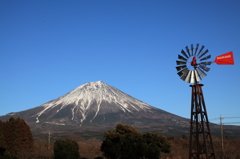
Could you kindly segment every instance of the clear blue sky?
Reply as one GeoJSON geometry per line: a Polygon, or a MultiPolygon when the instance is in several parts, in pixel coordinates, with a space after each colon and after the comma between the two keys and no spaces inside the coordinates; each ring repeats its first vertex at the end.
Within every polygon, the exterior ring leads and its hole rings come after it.
{"type": "MultiPolygon", "coordinates": [[[[175,69],[177,56],[185,46],[198,43],[206,46],[213,59],[217,56],[233,50],[236,65],[212,65],[207,77],[202,79],[205,100],[208,112],[209,119],[218,118],[220,114],[224,117],[231,117],[240,116],[240,63],[240,0],[234,0],[206,0],[198,1],[186,0],[182,1],[176,0],[80,0],[63,1],[59,0],[26,0],[0,0],[0,7],[0,115],[29,109],[43,104],[64,94],[85,83],[101,80],[144,102],[161,109],[186,118],[190,118],[190,109],[191,89],[187,83],[180,80],[175,69]]],[[[240,118],[230,121],[240,122],[240,118]]],[[[218,123],[219,119],[213,121],[218,123]]],[[[228,122],[225,118],[224,122],[228,122]]]]}

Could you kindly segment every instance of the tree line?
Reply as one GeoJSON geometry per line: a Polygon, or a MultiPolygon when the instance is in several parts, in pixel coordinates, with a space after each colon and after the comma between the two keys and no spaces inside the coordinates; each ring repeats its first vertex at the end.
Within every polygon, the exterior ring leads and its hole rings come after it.
{"type": "MultiPolygon", "coordinates": [[[[189,152],[189,139],[184,135],[180,138],[169,137],[167,138],[156,133],[147,132],[143,134],[132,127],[128,125],[119,124],[113,129],[105,132],[102,140],[94,139],[86,140],[79,136],[72,136],[65,139],[58,139],[49,147],[47,139],[40,138],[34,141],[29,127],[22,118],[11,118],[7,121],[0,121],[0,159],[10,159],[14,158],[37,159],[49,158],[54,159],[85,159],[89,158],[94,159],[131,159],[157,159],[161,158],[168,159],[176,159],[174,158],[183,159],[188,158],[189,152]],[[1,149],[5,149],[4,153],[1,155],[1,149]]],[[[240,159],[240,153],[239,149],[240,145],[240,138],[234,140],[224,137],[224,151],[222,151],[221,143],[221,139],[213,138],[213,142],[217,159],[218,158],[223,158],[240,159]]]]}
{"type": "MultiPolygon", "coordinates": [[[[128,125],[118,124],[113,130],[105,131],[104,135],[100,150],[102,151],[103,156],[99,156],[98,158],[117,159],[124,159],[128,158],[135,159],[145,158],[158,159],[162,153],[160,152],[169,153],[171,150],[171,146],[166,137],[159,135],[156,133],[147,132],[146,134],[143,134],[132,127],[128,125]]],[[[16,119],[11,117],[8,121],[5,122],[0,120],[0,147],[6,150],[4,153],[4,158],[28,158],[26,153],[31,154],[34,150],[34,142],[32,134],[30,128],[23,119],[17,118],[16,119]]],[[[80,159],[79,148],[78,143],[70,138],[64,139],[66,140],[58,139],[54,142],[54,154],[53,159],[80,159]]],[[[29,155],[29,158],[33,156],[29,155]]]]}

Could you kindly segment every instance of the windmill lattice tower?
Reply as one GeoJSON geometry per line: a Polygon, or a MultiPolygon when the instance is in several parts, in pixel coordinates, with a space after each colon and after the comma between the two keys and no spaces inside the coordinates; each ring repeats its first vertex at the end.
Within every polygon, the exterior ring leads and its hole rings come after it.
{"type": "Polygon", "coordinates": [[[208,48],[204,51],[204,45],[201,46],[200,50],[198,50],[200,44],[196,44],[195,49],[192,43],[190,49],[186,45],[186,52],[183,50],[181,51],[182,55],[178,55],[178,59],[182,61],[176,61],[178,66],[176,67],[178,74],[182,80],[189,83],[193,83],[194,84],[189,86],[192,88],[191,101],[190,133],[189,154],[189,159],[212,159],[210,158],[216,159],[215,155],[209,123],[206,106],[205,104],[204,97],[202,89],[203,84],[199,84],[203,77],[204,77],[208,74],[204,73],[207,72],[211,69],[205,66],[213,63],[222,64],[234,64],[233,57],[233,53],[231,52],[216,57],[215,62],[210,61],[205,61],[211,58],[211,55],[205,56],[208,52],[208,48]]]}

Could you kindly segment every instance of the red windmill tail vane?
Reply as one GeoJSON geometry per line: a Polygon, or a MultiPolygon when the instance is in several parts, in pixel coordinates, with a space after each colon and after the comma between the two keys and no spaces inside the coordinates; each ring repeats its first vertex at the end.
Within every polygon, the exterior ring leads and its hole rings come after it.
{"type": "Polygon", "coordinates": [[[214,61],[216,64],[221,65],[234,65],[234,61],[233,52],[232,51],[227,53],[226,53],[216,57],[214,61]]]}

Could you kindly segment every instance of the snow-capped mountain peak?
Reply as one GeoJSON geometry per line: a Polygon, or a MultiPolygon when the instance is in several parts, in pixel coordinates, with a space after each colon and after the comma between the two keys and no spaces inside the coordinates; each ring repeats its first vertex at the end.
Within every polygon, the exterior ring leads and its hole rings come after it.
{"type": "Polygon", "coordinates": [[[110,86],[105,83],[101,81],[93,82],[84,84],[76,88],[70,92],[56,99],[42,105],[40,106],[45,108],[37,114],[36,121],[37,123],[40,122],[40,118],[42,114],[55,110],[56,113],[58,113],[64,109],[64,111],[68,111],[67,107],[71,108],[71,120],[79,119],[81,123],[85,120],[88,115],[94,113],[94,114],[90,122],[93,121],[96,116],[100,114],[104,114],[110,112],[119,112],[119,111],[132,113],[135,111],[151,111],[154,107],[142,102],[119,90],[114,87],[110,86]]]}

